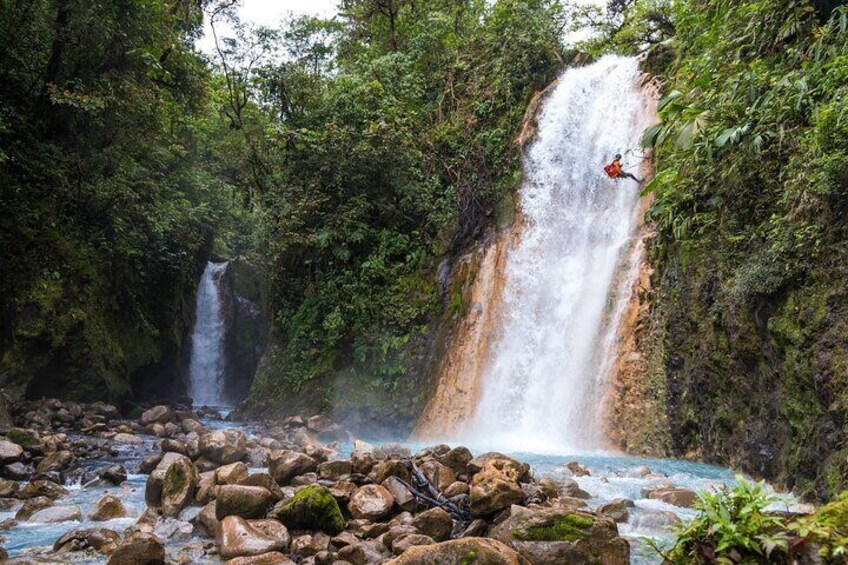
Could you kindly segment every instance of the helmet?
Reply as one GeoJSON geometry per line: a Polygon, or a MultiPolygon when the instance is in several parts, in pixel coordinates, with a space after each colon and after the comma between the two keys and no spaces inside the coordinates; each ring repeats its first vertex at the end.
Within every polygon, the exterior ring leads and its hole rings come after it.
{"type": "Polygon", "coordinates": [[[620,160],[622,157],[622,155],[620,154],[616,154],[615,157],[616,160],[620,160]]]}

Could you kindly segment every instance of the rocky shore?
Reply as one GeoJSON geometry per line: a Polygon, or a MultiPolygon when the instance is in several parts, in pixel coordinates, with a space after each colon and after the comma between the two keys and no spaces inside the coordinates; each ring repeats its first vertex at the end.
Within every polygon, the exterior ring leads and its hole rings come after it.
{"type": "MultiPolygon", "coordinates": [[[[530,465],[498,452],[474,454],[466,448],[435,445],[414,453],[400,444],[377,446],[354,439],[346,430],[322,415],[230,428],[213,412],[197,412],[178,406],[154,406],[133,420],[122,419],[116,407],[101,403],[81,404],[48,400],[15,407],[15,427],[6,429],[0,444],[0,507],[15,516],[0,523],[4,534],[26,524],[55,524],[59,533],[48,548],[36,545],[18,552],[8,563],[105,563],[112,565],[183,563],[359,565],[394,564],[495,564],[630,563],[631,547],[616,525],[627,521],[634,502],[620,498],[589,510],[586,494],[574,480],[591,472],[572,461],[558,478],[535,478],[530,465]],[[89,509],[74,503],[74,497],[91,496],[89,509]]],[[[642,496],[676,506],[691,506],[695,493],[661,482],[642,496]]],[[[672,523],[678,517],[657,512],[639,518],[672,523]]],[[[632,470],[638,477],[651,474],[648,468],[632,470]]]]}

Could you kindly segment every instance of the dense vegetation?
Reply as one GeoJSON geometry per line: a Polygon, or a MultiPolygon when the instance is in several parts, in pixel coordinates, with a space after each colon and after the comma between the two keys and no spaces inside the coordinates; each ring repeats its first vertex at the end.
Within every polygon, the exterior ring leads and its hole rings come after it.
{"type": "Polygon", "coordinates": [[[260,135],[248,132],[244,156],[255,158],[261,171],[256,197],[261,223],[258,246],[267,266],[274,323],[270,351],[262,364],[248,404],[254,410],[290,410],[293,406],[325,409],[370,408],[383,414],[400,413],[410,422],[428,375],[425,371],[436,323],[446,307],[436,281],[440,262],[456,253],[492,224],[511,221],[513,193],[520,176],[520,152],[512,145],[529,99],[554,78],[560,60],[559,13],[545,1],[479,1],[379,2],[365,0],[343,3],[342,17],[330,23],[308,18],[294,22],[286,34],[288,55],[281,64],[267,64],[253,75],[264,122],[260,135]]]}
{"type": "Polygon", "coordinates": [[[27,395],[114,399],[179,392],[196,281],[213,248],[225,256],[245,255],[261,269],[272,326],[271,346],[251,395],[251,408],[285,410],[295,396],[315,408],[330,408],[339,375],[358,380],[354,389],[374,396],[368,401],[395,410],[390,392],[414,403],[422,384],[408,379],[428,361],[434,325],[446,308],[436,281],[438,266],[496,224],[510,222],[521,159],[513,143],[529,98],[552,80],[562,62],[560,9],[548,0],[454,1],[346,0],[333,20],[303,17],[275,30],[251,28],[238,21],[236,1],[129,0],[109,1],[1,0],[0,25],[7,37],[0,49],[0,289],[0,381],[26,387],[27,395]],[[216,54],[201,56],[194,45],[204,19],[215,26],[216,54]],[[225,22],[236,31],[232,38],[222,31],[225,22]]]}
{"type": "Polygon", "coordinates": [[[225,209],[226,194],[218,190],[202,166],[207,95],[208,70],[192,47],[202,18],[195,2],[166,1],[70,2],[43,0],[1,0],[0,23],[4,39],[0,47],[0,353],[0,383],[29,385],[30,396],[53,395],[76,398],[125,398],[136,388],[165,386],[176,377],[173,372],[192,313],[195,283],[209,250],[216,211],[225,209]]]}
{"type": "Polygon", "coordinates": [[[736,486],[718,491],[701,493],[696,504],[698,515],[691,521],[678,527],[677,538],[671,546],[664,542],[650,542],[670,565],[698,565],[704,563],[779,564],[816,562],[821,563],[844,563],[848,545],[848,494],[844,494],[834,501],[805,516],[794,516],[780,513],[782,502],[777,496],[770,494],[763,483],[750,483],[739,475],[736,486]]]}
{"type": "Polygon", "coordinates": [[[646,132],[646,144],[657,147],[657,177],[646,190],[657,196],[649,215],[660,231],[651,251],[657,288],[651,313],[663,351],[661,389],[669,419],[673,454],[694,456],[734,466],[780,482],[803,493],[824,497],[846,487],[845,409],[848,396],[846,249],[848,198],[848,16],[839,2],[797,0],[677,2],[649,0],[629,3],[629,10],[608,25],[602,44],[649,52],[645,64],[664,79],[664,98],[659,105],[662,123],[646,132]]]}

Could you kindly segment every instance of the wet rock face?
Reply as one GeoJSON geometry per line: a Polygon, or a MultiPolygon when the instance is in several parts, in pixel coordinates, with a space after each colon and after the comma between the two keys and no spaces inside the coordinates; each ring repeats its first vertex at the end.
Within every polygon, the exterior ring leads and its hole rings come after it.
{"type": "Polygon", "coordinates": [[[252,265],[241,257],[230,262],[221,281],[223,314],[225,320],[224,355],[225,364],[224,379],[224,395],[235,404],[246,398],[261,358],[266,348],[269,327],[266,315],[260,275],[252,265]]]}

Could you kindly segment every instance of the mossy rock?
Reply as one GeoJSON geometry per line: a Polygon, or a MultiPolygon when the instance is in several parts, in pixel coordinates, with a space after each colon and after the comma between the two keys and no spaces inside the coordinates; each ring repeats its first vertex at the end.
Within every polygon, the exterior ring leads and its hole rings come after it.
{"type": "Polygon", "coordinates": [[[544,522],[530,525],[523,523],[521,527],[512,530],[513,537],[522,541],[576,541],[585,537],[587,532],[594,524],[593,518],[585,514],[571,513],[562,515],[554,515],[544,522]]]}
{"type": "Polygon", "coordinates": [[[345,521],[338,503],[327,488],[319,485],[311,485],[297,492],[292,498],[280,503],[273,508],[270,514],[291,529],[300,530],[319,530],[332,535],[339,533],[344,529],[345,521]]]}
{"type": "Polygon", "coordinates": [[[40,444],[40,441],[36,433],[30,430],[18,428],[13,428],[6,433],[6,440],[14,443],[23,447],[31,447],[40,444]]]}

